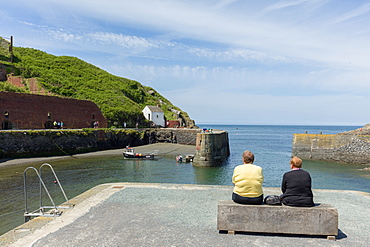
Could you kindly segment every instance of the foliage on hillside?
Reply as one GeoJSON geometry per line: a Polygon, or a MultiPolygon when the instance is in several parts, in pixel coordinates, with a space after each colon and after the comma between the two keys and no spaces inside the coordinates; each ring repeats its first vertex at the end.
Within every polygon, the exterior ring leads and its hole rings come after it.
{"type": "Polygon", "coordinates": [[[27,93],[29,92],[27,88],[20,88],[11,84],[7,82],[4,82],[0,81],[0,91],[13,92],[23,93],[27,93]]]}
{"type": "MultiPolygon", "coordinates": [[[[105,71],[97,67],[87,63],[77,58],[68,56],[55,56],[35,49],[27,48],[13,47],[14,56],[13,63],[9,63],[9,54],[1,50],[0,59],[4,65],[10,67],[15,76],[21,76],[25,79],[30,78],[37,78],[38,83],[46,90],[55,95],[85,100],[90,100],[97,104],[108,121],[110,125],[122,126],[125,121],[131,126],[137,121],[144,125],[145,121],[141,111],[147,105],[159,105],[164,112],[167,120],[173,120],[178,117],[171,110],[179,110],[181,116],[185,121],[189,119],[188,115],[180,109],[172,105],[171,103],[152,88],[141,85],[139,82],[112,75],[105,71]]],[[[27,89],[18,89],[3,82],[0,85],[0,90],[5,91],[11,91],[26,92],[27,89]]]]}

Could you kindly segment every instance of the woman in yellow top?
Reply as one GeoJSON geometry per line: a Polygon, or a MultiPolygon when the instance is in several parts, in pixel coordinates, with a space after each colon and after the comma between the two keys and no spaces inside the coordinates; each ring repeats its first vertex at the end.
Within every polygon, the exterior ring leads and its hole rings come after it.
{"type": "Polygon", "coordinates": [[[245,164],[235,167],[232,179],[232,181],[235,186],[233,191],[232,198],[234,202],[242,204],[262,204],[263,200],[263,196],[262,185],[264,179],[262,169],[261,167],[253,164],[254,160],[254,154],[248,150],[243,152],[242,159],[245,164]]]}

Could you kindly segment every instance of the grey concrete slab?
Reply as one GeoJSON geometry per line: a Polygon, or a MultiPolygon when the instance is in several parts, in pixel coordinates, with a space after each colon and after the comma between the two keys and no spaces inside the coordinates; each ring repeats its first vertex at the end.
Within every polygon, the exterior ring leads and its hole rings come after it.
{"type": "MultiPolygon", "coordinates": [[[[27,231],[20,231],[14,230],[0,237],[0,246],[51,246],[56,247],[63,246],[367,246],[370,242],[370,231],[369,227],[370,217],[370,194],[352,191],[326,190],[314,190],[314,199],[316,203],[332,204],[339,211],[339,234],[336,241],[328,240],[324,237],[316,236],[269,234],[242,233],[234,235],[220,234],[217,229],[217,206],[219,200],[227,200],[231,198],[232,186],[164,184],[115,183],[102,185],[94,188],[84,198],[74,198],[75,208],[67,211],[61,216],[47,222],[43,225],[27,231]],[[17,237],[11,235],[22,234],[17,237]]],[[[279,188],[264,188],[265,195],[281,193],[279,188]]],[[[24,224],[17,229],[28,229],[24,224]]]]}
{"type": "Polygon", "coordinates": [[[264,233],[282,233],[291,234],[314,235],[322,235],[334,237],[338,235],[338,212],[336,208],[328,204],[320,204],[313,207],[293,207],[282,205],[245,205],[236,203],[231,200],[223,200],[218,202],[217,230],[231,231],[233,232],[238,231],[264,233]]]}

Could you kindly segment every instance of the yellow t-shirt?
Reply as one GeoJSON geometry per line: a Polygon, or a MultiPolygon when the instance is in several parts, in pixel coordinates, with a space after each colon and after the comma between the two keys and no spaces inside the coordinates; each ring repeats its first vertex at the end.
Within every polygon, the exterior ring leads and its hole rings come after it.
{"type": "Polygon", "coordinates": [[[235,167],[232,179],[232,181],[235,186],[233,191],[237,194],[244,197],[252,197],[252,198],[261,196],[263,194],[262,187],[263,182],[264,178],[263,175],[262,168],[256,165],[252,164],[243,164],[235,167]]]}

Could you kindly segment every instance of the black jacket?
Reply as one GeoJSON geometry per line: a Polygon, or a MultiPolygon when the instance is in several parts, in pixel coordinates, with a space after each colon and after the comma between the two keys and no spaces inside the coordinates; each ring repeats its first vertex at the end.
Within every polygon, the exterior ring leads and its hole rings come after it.
{"type": "Polygon", "coordinates": [[[311,179],[310,175],[307,171],[301,170],[292,170],[284,174],[282,184],[282,193],[283,191],[282,199],[282,203],[289,206],[308,207],[314,206],[313,198],[313,194],[311,188],[311,179]]]}

